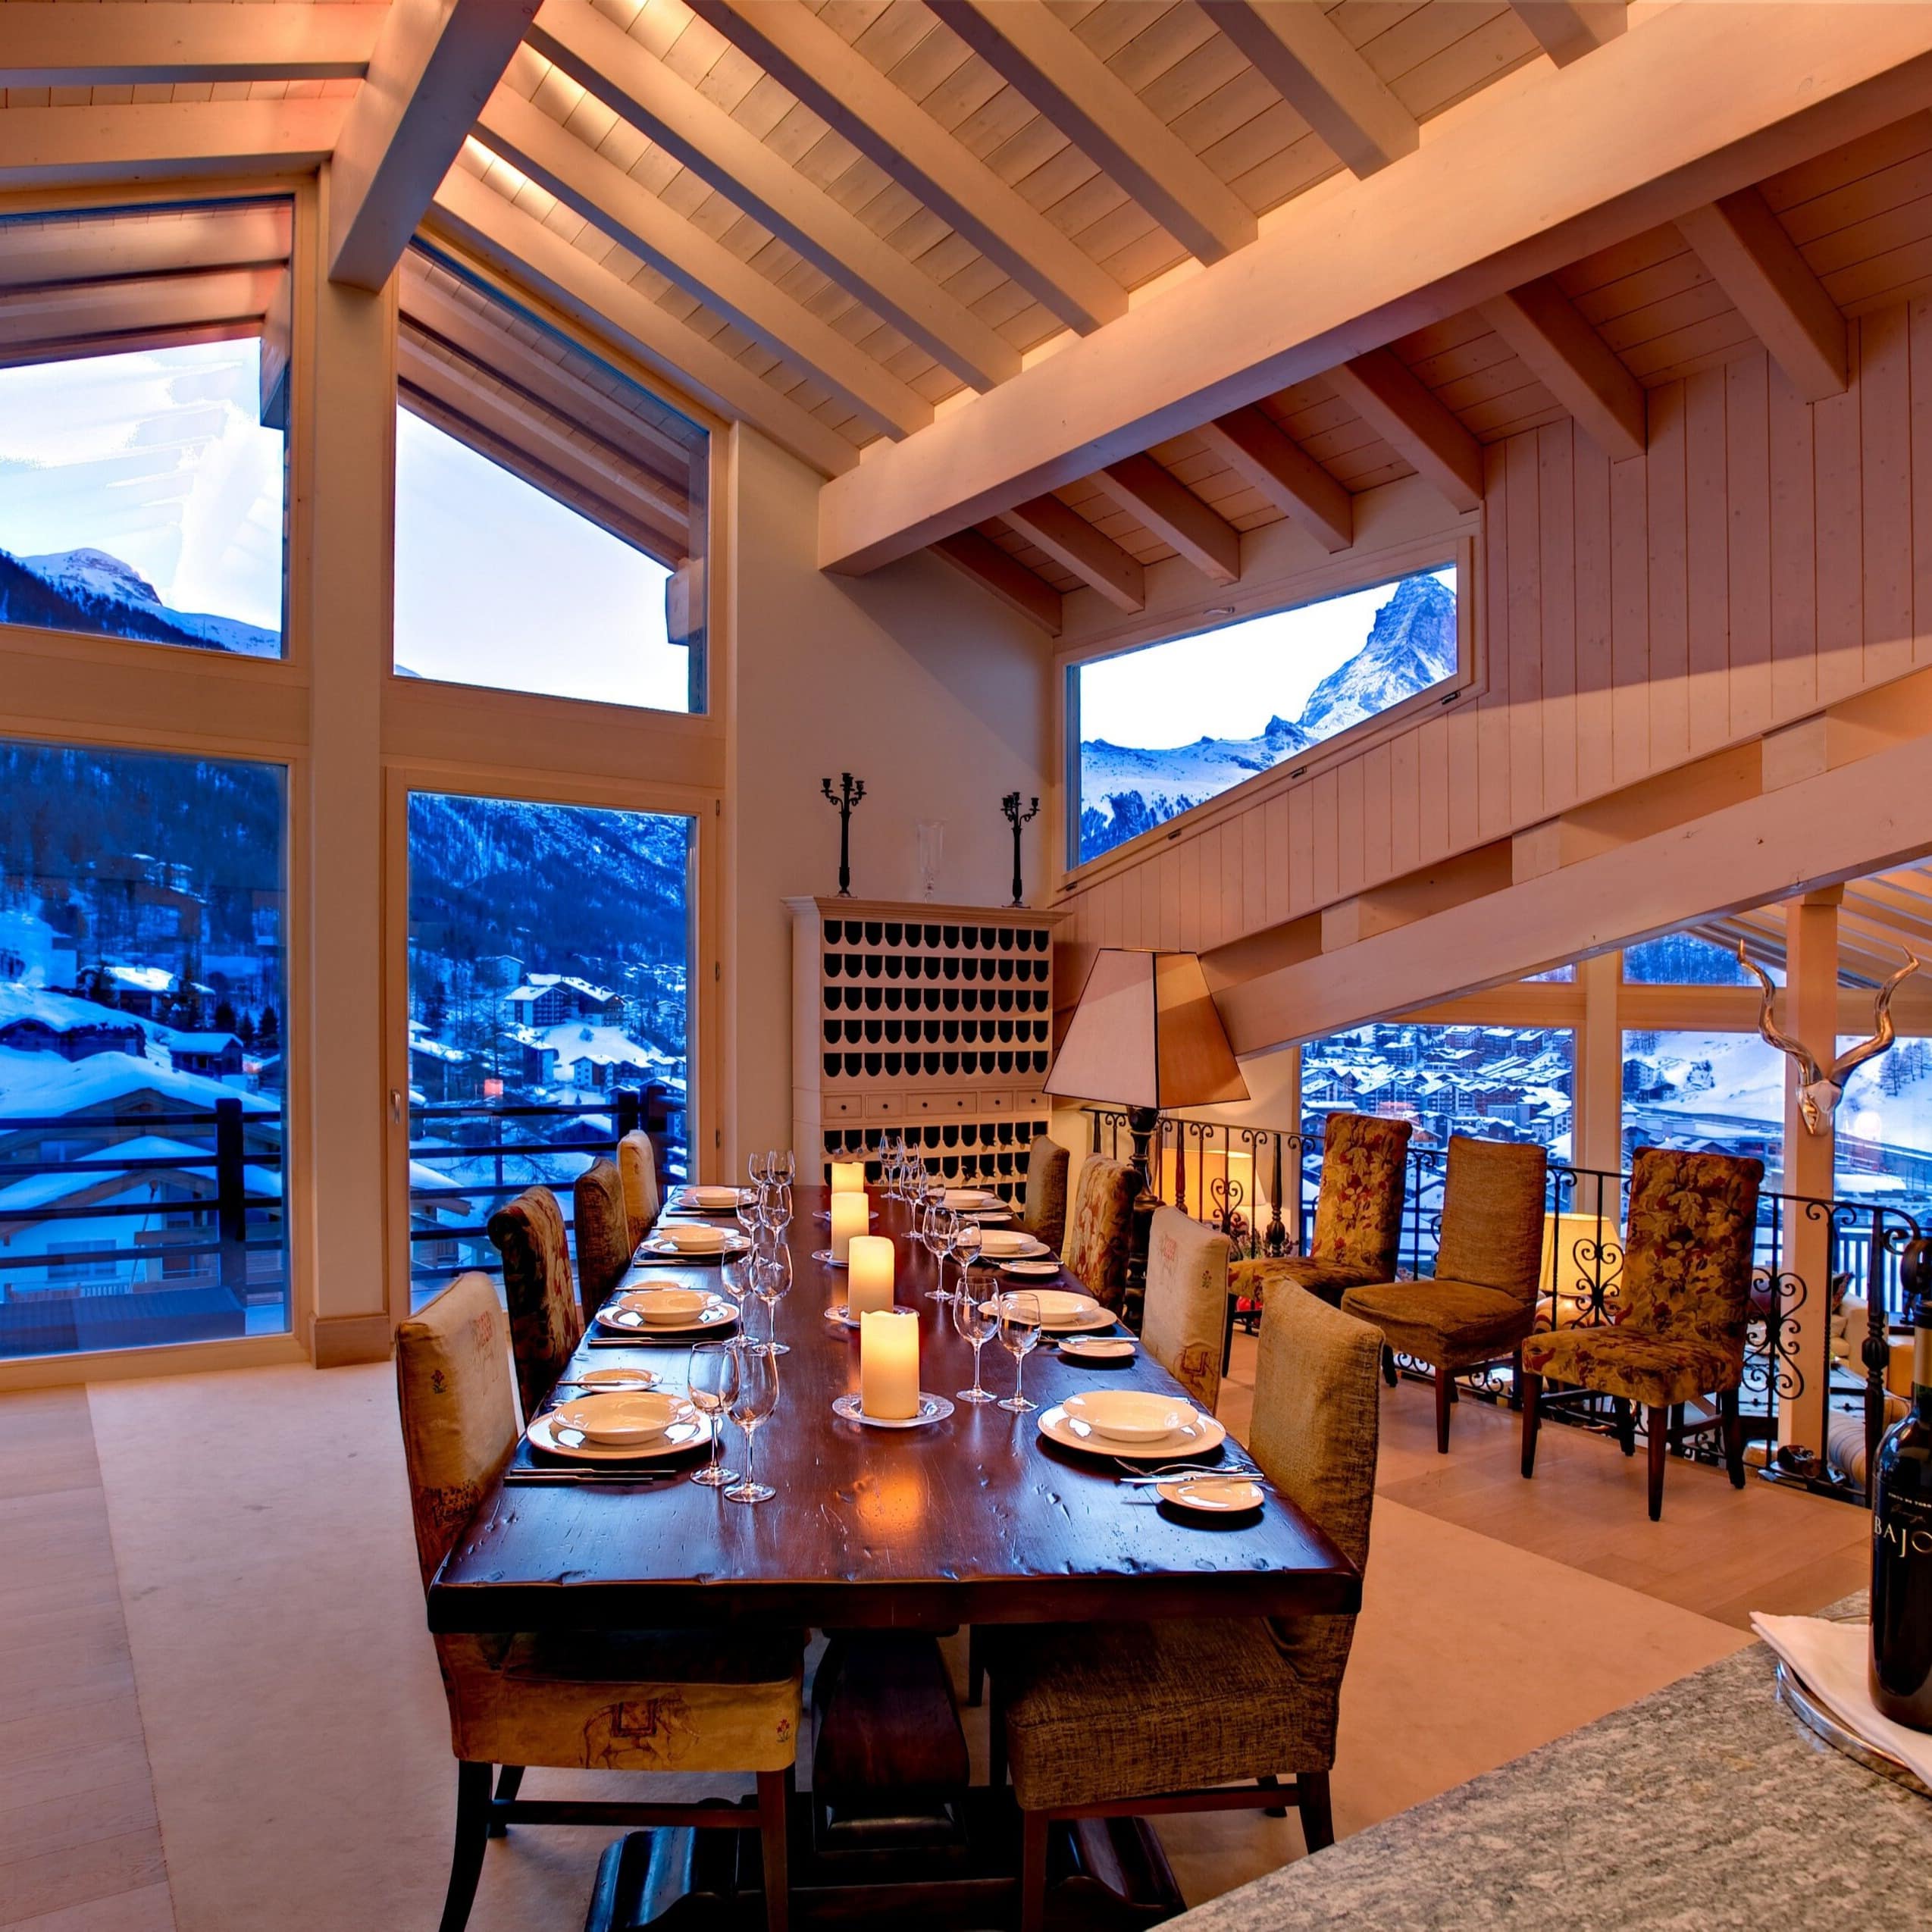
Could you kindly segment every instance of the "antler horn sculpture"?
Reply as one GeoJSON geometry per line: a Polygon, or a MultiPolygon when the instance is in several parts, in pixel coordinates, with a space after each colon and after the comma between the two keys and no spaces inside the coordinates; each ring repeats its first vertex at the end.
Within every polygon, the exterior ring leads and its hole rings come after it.
{"type": "Polygon", "coordinates": [[[1905,965],[1884,982],[1874,997],[1873,1033],[1870,1037],[1833,1059],[1827,1069],[1803,1041],[1778,1032],[1774,1020],[1774,985],[1762,967],[1749,958],[1741,940],[1736,947],[1739,963],[1757,978],[1763,989],[1758,1030],[1766,1041],[1793,1059],[1800,1076],[1798,1092],[1801,1113],[1807,1131],[1815,1135],[1823,1133],[1836,1110],[1848,1076],[1857,1067],[1888,1050],[1896,1035],[1888,1009],[1896,988],[1920,969],[1921,960],[1907,950],[1905,965]]]}

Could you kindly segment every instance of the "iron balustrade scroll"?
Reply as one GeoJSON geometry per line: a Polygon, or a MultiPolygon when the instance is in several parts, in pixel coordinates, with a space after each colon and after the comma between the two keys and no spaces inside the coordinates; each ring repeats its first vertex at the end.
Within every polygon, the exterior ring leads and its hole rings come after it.
{"type": "MultiPolygon", "coordinates": [[[[1829,1449],[1833,1418],[1857,1417],[1867,1469],[1884,1425],[1888,1332],[1905,1319],[1899,1261],[1905,1244],[1921,1234],[1920,1220],[1901,1209],[1870,1201],[1762,1191],[1755,1233],[1741,1397],[1749,1437],[1766,1445],[1763,1458],[1780,1476],[1832,1495],[1863,1499],[1863,1476],[1849,1453],[1816,1461],[1777,1454],[1780,1411],[1809,1399],[1815,1429],[1796,1432],[1829,1449]],[[1821,1245],[1827,1259],[1822,1294],[1796,1263],[1796,1250],[1821,1245]],[[1810,1323],[1823,1323],[1822,1373],[1807,1378],[1802,1363],[1810,1323]]],[[[1313,1235],[1320,1184],[1323,1116],[1315,1113],[1296,1131],[1163,1116],[1154,1136],[1151,1164],[1155,1195],[1229,1236],[1238,1260],[1307,1252],[1313,1235]]],[[[1552,1160],[1548,1170],[1539,1326],[1598,1326],[1617,1317],[1629,1175],[1552,1160]]],[[[1397,1277],[1417,1279],[1430,1274],[1440,1234],[1446,1149],[1411,1146],[1397,1277]]],[[[1118,1159],[1130,1143],[1125,1110],[1088,1106],[1090,1151],[1118,1159]]],[[[1512,1395],[1508,1364],[1492,1364],[1463,1379],[1474,1394],[1501,1401],[1512,1395]]],[[[1400,1361],[1407,1373],[1423,1374],[1422,1365],[1400,1361]]],[[[1252,1327],[1257,1312],[1239,1317],[1252,1327]]]]}

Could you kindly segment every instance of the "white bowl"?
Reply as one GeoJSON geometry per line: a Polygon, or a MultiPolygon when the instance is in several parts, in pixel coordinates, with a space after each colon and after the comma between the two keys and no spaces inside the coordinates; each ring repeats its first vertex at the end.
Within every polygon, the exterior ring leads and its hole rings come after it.
{"type": "Polygon", "coordinates": [[[648,1325],[684,1327],[696,1323],[711,1299],[700,1291],[673,1287],[633,1291],[620,1297],[619,1307],[641,1316],[648,1325]]]}
{"type": "Polygon", "coordinates": [[[1015,1257],[1029,1252],[1039,1245],[1032,1236],[1019,1230],[982,1227],[981,1236],[981,1252],[989,1257],[1015,1257]]]}
{"type": "Polygon", "coordinates": [[[1195,1412],[1184,1401],[1144,1390],[1098,1390],[1067,1397],[1063,1405],[1068,1416],[1086,1424],[1097,1434],[1113,1440],[1130,1443],[1153,1442],[1173,1433],[1193,1421],[1195,1412]]]}
{"type": "Polygon", "coordinates": [[[686,1398],[656,1391],[597,1395],[559,1405],[553,1415],[553,1425],[578,1431],[590,1442],[604,1446],[620,1447],[645,1445],[660,1438],[673,1423],[692,1413],[686,1398]]]}
{"type": "Polygon", "coordinates": [[[992,1198],[983,1191],[975,1188],[948,1188],[941,1191],[940,1197],[944,1207],[957,1210],[978,1208],[991,1204],[992,1198]]]}
{"type": "Polygon", "coordinates": [[[684,1189],[683,1198],[693,1205],[705,1207],[730,1209],[736,1207],[741,1198],[740,1191],[736,1187],[707,1184],[689,1185],[684,1189]]]}
{"type": "Polygon", "coordinates": [[[725,1245],[725,1230],[705,1223],[660,1221],[655,1232],[657,1241],[681,1252],[706,1253],[721,1251],[725,1245]]]}
{"type": "Polygon", "coordinates": [[[1022,1291],[1032,1295],[1044,1325],[1085,1318],[1101,1311],[1101,1304],[1091,1296],[1082,1292],[1055,1289],[1041,1289],[1022,1291]]]}

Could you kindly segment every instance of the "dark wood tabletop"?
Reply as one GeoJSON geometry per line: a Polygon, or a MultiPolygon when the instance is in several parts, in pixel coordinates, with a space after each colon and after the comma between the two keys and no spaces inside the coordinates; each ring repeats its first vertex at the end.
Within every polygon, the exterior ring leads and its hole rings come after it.
{"type": "MultiPolygon", "coordinates": [[[[1257,1517],[1201,1526],[1116,1486],[1117,1465],[1049,1445],[1032,1415],[964,1404],[932,1426],[892,1432],[844,1422],[831,1413],[831,1401],[859,1386],[857,1333],[825,1319],[825,1307],[844,1298],[844,1273],[812,1258],[826,1243],[823,1189],[800,1187],[791,1229],[794,1284],[779,1308],[781,1404],[756,1436],[756,1472],[778,1491],[773,1500],[748,1507],[687,1481],[628,1489],[498,1486],[452,1549],[429,1592],[430,1626],[440,1631],[712,1626],[944,1628],[960,1624],[1323,1613],[1359,1608],[1360,1573],[1310,1520],[1273,1492],[1257,1517]]],[[[877,1230],[895,1238],[899,1305],[921,1310],[921,1386],[948,1398],[972,1381],[972,1348],[953,1332],[947,1307],[929,1301],[932,1260],[907,1235],[906,1209],[876,1195],[877,1230]]],[[[1130,1364],[1104,1370],[1062,1360],[1045,1340],[1026,1360],[1025,1391],[1044,1407],[1078,1390],[1117,1386],[1179,1391],[1143,1350],[1130,1364]]],[[[681,1387],[688,1358],[678,1348],[593,1348],[586,1340],[568,1372],[639,1361],[681,1387]]],[[[636,1270],[653,1284],[715,1285],[715,1264],[636,1270]]],[[[985,1386],[1010,1394],[1015,1364],[995,1339],[985,1348],[985,1386]]],[[[725,1459],[741,1468],[742,1437],[727,1428],[725,1459]]],[[[752,1307],[753,1332],[762,1335],[763,1307],[752,1307]]]]}

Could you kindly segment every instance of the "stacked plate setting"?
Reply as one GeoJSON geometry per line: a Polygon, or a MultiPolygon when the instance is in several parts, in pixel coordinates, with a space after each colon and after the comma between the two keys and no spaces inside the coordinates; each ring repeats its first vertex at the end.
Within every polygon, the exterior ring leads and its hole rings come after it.
{"type": "Polygon", "coordinates": [[[654,1391],[597,1394],[564,1403],[535,1419],[526,1433],[532,1448],[547,1454],[587,1462],[626,1462],[657,1459],[702,1447],[710,1441],[712,1423],[681,1395],[654,1391]]]}
{"type": "MultiPolygon", "coordinates": [[[[1114,1314],[1088,1294],[1063,1289],[1025,1288],[1001,1290],[1002,1294],[1024,1293],[1031,1295],[1038,1307],[1040,1330],[1045,1334],[1075,1334],[1098,1332],[1112,1328],[1116,1321],[1114,1314]]],[[[997,1313],[997,1299],[982,1303],[983,1310],[989,1314],[997,1313]]]]}
{"type": "Polygon", "coordinates": [[[983,1258],[1004,1262],[1049,1257],[1051,1251],[1036,1238],[1022,1230],[982,1227],[979,1252],[983,1258]]]}
{"type": "Polygon", "coordinates": [[[654,1257],[680,1257],[695,1260],[714,1260],[745,1252],[750,1245],[748,1237],[738,1229],[719,1228],[707,1222],[660,1221],[640,1245],[640,1253],[654,1257]]]}
{"type": "Polygon", "coordinates": [[[696,1289],[669,1287],[630,1291],[618,1295],[598,1312],[597,1323],[602,1329],[666,1342],[684,1340],[724,1329],[737,1320],[737,1310],[727,1301],[696,1289]]]}
{"type": "Polygon", "coordinates": [[[1141,1390],[1107,1389],[1076,1395],[1041,1411],[1037,1423],[1041,1433],[1061,1446],[1089,1453],[1156,1464],[1207,1454],[1218,1449],[1226,1439],[1226,1429],[1215,1417],[1197,1411],[1183,1398],[1141,1390]]]}

